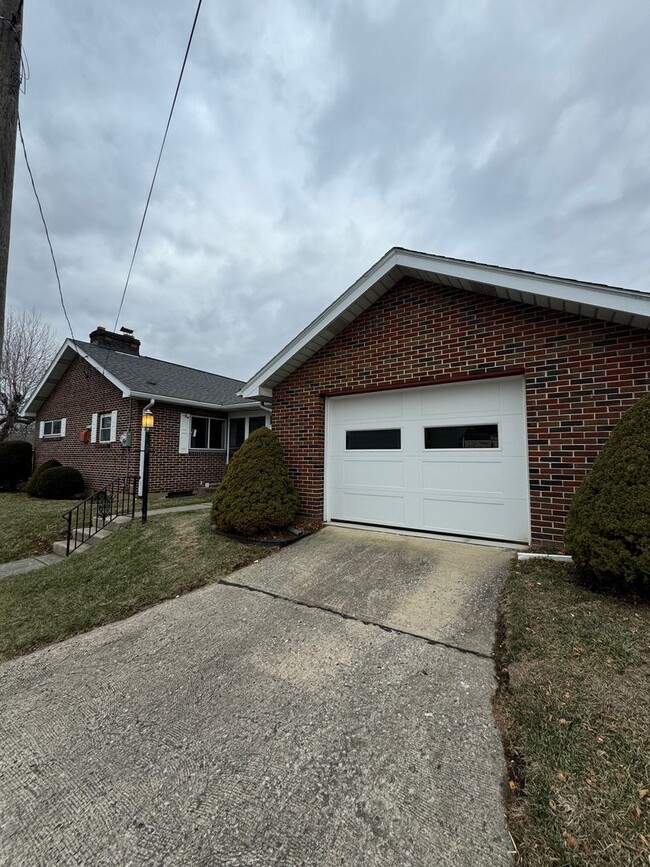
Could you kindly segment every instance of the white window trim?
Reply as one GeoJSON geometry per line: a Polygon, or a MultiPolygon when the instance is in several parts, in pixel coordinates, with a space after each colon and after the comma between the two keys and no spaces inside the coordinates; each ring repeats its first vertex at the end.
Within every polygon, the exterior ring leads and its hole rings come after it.
{"type": "MultiPolygon", "coordinates": [[[[188,447],[190,452],[203,452],[220,453],[226,451],[227,431],[229,420],[228,418],[222,418],[192,414],[188,414],[189,420],[189,430],[188,447]],[[196,418],[206,419],[210,422],[217,421],[222,423],[222,442],[225,444],[218,448],[203,447],[196,447],[191,445],[192,437],[192,420],[196,418]]],[[[210,436],[208,429],[208,443],[210,436]]]]}
{"type": "Polygon", "coordinates": [[[40,422],[39,427],[39,438],[46,439],[60,439],[66,436],[66,418],[59,418],[57,419],[50,419],[40,422]],[[48,424],[53,424],[56,422],[60,422],[60,431],[57,433],[45,433],[45,426],[48,424]]]}
{"type": "Polygon", "coordinates": [[[107,445],[116,441],[117,437],[117,420],[118,412],[115,410],[110,412],[96,413],[92,413],[91,432],[91,442],[103,445],[107,445]],[[110,418],[110,426],[102,428],[102,420],[106,418],[110,418]],[[104,440],[101,436],[102,430],[109,430],[109,438],[104,440]]]}

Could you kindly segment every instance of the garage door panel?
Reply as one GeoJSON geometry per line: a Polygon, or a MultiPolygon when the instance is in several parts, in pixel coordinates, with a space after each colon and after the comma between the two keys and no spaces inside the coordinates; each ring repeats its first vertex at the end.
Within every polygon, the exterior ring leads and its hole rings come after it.
{"type": "Polygon", "coordinates": [[[327,457],[327,519],[331,519],[525,542],[530,539],[525,405],[522,379],[510,379],[418,388],[328,400],[327,457]],[[398,448],[371,448],[384,439],[376,436],[356,437],[355,446],[346,449],[346,430],[374,430],[399,428],[398,448]],[[424,436],[427,428],[459,428],[424,436]]]}
{"type": "Polygon", "coordinates": [[[465,418],[469,416],[503,411],[500,387],[492,383],[475,383],[465,385],[462,390],[455,386],[439,386],[434,390],[421,393],[420,404],[422,417],[461,415],[465,418]]]}
{"type": "Polygon", "coordinates": [[[422,492],[437,491],[462,492],[467,500],[473,496],[490,494],[503,496],[504,484],[502,462],[490,462],[472,463],[440,460],[424,462],[422,466],[422,492]]]}
{"type": "Polygon", "coordinates": [[[469,502],[465,500],[435,499],[424,497],[424,521],[427,526],[434,527],[440,532],[476,536],[485,536],[497,538],[511,538],[504,534],[504,526],[508,526],[516,516],[507,512],[512,511],[512,507],[504,501],[493,500],[482,503],[469,502]]]}
{"type": "Polygon", "coordinates": [[[355,423],[354,427],[358,428],[363,426],[360,422],[391,418],[401,418],[403,414],[403,407],[404,399],[402,393],[398,392],[365,395],[363,401],[359,401],[358,398],[341,398],[341,409],[346,419],[355,423]]]}
{"type": "Polygon", "coordinates": [[[404,497],[377,492],[373,492],[368,494],[343,492],[342,503],[342,512],[346,520],[397,526],[404,525],[405,518],[404,497]]]}
{"type": "Polygon", "coordinates": [[[367,487],[391,487],[404,488],[404,464],[400,461],[348,460],[344,462],[343,479],[343,484],[367,487]]]}

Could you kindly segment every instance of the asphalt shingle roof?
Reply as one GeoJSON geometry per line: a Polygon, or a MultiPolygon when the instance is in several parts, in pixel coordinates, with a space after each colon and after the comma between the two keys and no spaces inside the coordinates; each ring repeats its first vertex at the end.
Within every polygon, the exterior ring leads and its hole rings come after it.
{"type": "Polygon", "coordinates": [[[226,405],[248,402],[236,394],[244,383],[235,379],[144,356],[134,355],[106,348],[92,343],[78,341],[76,345],[132,391],[154,396],[166,397],[213,404],[226,405]]]}

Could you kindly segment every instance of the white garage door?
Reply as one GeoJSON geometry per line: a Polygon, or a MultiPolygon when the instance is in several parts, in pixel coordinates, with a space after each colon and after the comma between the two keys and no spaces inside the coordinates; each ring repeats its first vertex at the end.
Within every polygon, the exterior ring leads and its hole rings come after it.
{"type": "Polygon", "coordinates": [[[388,391],[358,396],[330,398],[327,402],[325,495],[325,516],[327,520],[359,523],[484,538],[526,542],[530,539],[524,383],[519,377],[458,384],[388,391]]]}

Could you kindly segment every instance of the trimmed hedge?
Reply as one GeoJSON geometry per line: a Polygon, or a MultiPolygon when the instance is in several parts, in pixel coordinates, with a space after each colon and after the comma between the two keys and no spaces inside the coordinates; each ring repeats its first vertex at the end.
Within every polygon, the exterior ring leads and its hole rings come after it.
{"type": "Polygon", "coordinates": [[[32,445],[28,442],[17,440],[5,440],[0,443],[0,489],[15,491],[17,485],[29,478],[32,466],[32,445]]]}
{"type": "Polygon", "coordinates": [[[281,446],[275,434],[267,428],[260,428],[251,434],[228,464],[224,478],[213,499],[212,518],[218,529],[246,536],[260,535],[265,532],[286,527],[294,521],[299,501],[287,470],[281,446]]]}
{"type": "Polygon", "coordinates": [[[49,499],[69,499],[83,492],[85,488],[85,483],[79,471],[72,467],[66,466],[58,466],[43,470],[36,479],[34,496],[49,499]]]}
{"type": "Polygon", "coordinates": [[[61,466],[61,464],[57,459],[52,458],[45,461],[36,468],[30,477],[25,487],[25,492],[31,496],[36,496],[35,492],[36,490],[36,483],[42,472],[48,469],[61,466]]]}
{"type": "Polygon", "coordinates": [[[623,417],[612,433],[596,462],[574,497],[567,520],[566,546],[576,565],[579,576],[588,584],[599,588],[650,593],[650,394],[637,402],[623,417]]]}

